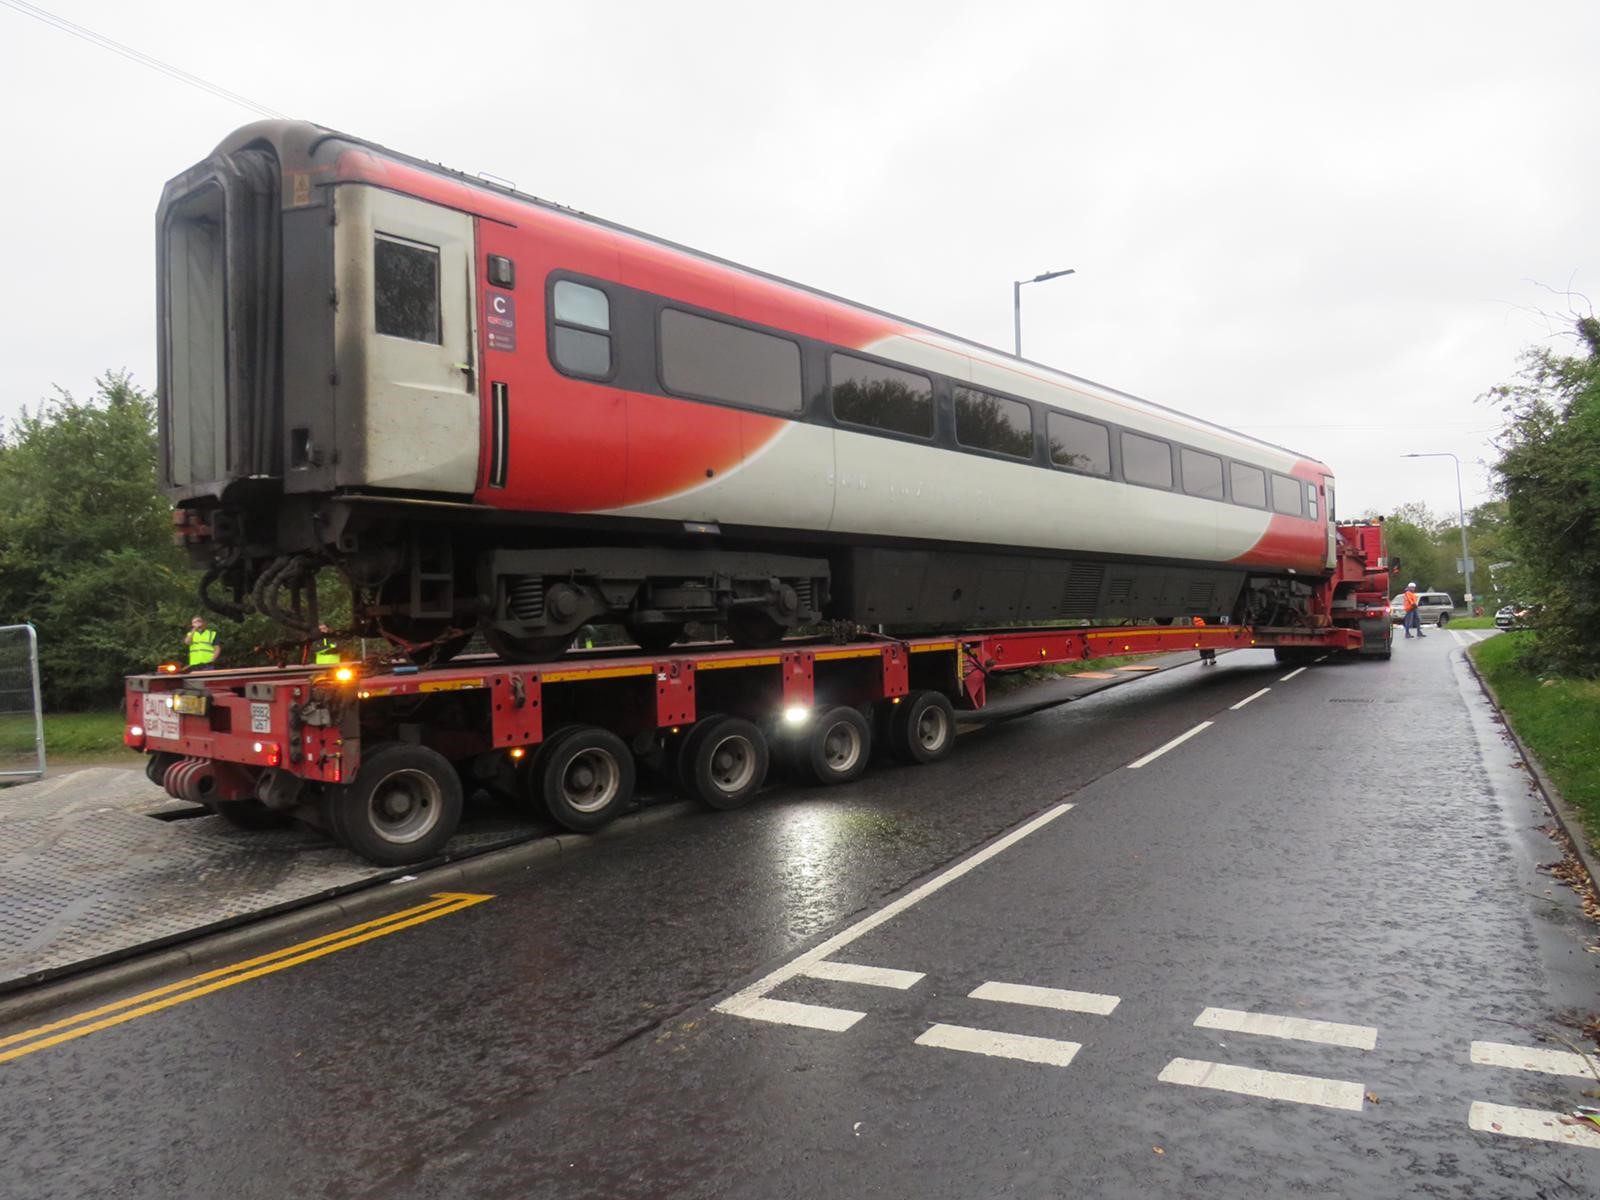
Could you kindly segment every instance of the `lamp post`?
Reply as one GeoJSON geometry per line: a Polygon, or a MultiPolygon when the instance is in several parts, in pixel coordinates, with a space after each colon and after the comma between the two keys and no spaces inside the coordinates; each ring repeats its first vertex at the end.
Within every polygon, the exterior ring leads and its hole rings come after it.
{"type": "Polygon", "coordinates": [[[1017,357],[1021,356],[1020,292],[1024,284],[1042,282],[1075,273],[1075,269],[1062,270],[1042,273],[1030,279],[1013,281],[1014,305],[1014,352],[1017,357]]]}
{"type": "Polygon", "coordinates": [[[1473,598],[1471,561],[1469,556],[1467,532],[1465,519],[1459,457],[1452,452],[1423,452],[1405,454],[1401,457],[1413,458],[1422,457],[1449,457],[1454,461],[1458,494],[1458,515],[1465,586],[1465,602],[1469,607],[1469,614],[1473,598]]]}

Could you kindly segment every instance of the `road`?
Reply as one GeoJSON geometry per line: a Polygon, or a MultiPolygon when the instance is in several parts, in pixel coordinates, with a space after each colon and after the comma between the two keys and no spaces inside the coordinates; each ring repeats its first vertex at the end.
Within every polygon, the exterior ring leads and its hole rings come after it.
{"type": "Polygon", "coordinates": [[[64,1010],[0,1029],[0,1196],[423,1197],[1368,1195],[1553,1196],[1600,1193],[1600,1134],[1548,1124],[1532,1113],[1569,1109],[1595,1081],[1519,1067],[1531,1046],[1556,1050],[1539,1067],[1572,1068],[1552,1033],[1578,1045],[1572,1022],[1600,1007],[1600,959],[1575,898],[1536,868],[1556,857],[1540,808],[1460,659],[1461,634],[1399,644],[1390,664],[1329,663],[1290,673],[1261,652],[1239,652],[963,737],[954,758],[930,769],[884,769],[832,792],[779,788],[750,810],[661,820],[582,854],[546,860],[391,923],[163,994],[84,1019],[64,1010]]]}

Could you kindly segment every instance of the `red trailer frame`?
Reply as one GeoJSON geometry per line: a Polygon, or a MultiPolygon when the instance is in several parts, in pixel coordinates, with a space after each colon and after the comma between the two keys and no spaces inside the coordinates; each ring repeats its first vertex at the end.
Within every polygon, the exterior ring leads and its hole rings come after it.
{"type": "Polygon", "coordinates": [[[665,654],[576,652],[546,664],[512,664],[485,655],[433,669],[379,662],[136,675],[127,679],[127,744],[151,755],[148,773],[174,796],[204,803],[244,825],[290,813],[312,821],[372,860],[395,865],[432,857],[453,832],[461,806],[461,775],[541,800],[559,823],[576,830],[598,829],[631,802],[636,759],[667,768],[682,790],[717,808],[740,807],[760,788],[773,750],[816,783],[842,783],[863,771],[876,741],[907,762],[935,762],[954,747],[954,710],[984,707],[990,675],[1044,665],[1185,650],[1272,647],[1283,661],[1305,661],[1334,652],[1387,659],[1392,638],[1380,525],[1340,526],[1336,568],[1316,582],[1311,615],[1304,624],[1277,629],[1225,624],[1009,629],[927,637],[791,641],[761,652],[718,645],[684,646],[665,654]]]}

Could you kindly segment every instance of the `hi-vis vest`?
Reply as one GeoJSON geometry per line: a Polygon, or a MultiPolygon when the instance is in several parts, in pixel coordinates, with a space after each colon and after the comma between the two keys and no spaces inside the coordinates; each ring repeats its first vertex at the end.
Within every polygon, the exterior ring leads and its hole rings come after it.
{"type": "Polygon", "coordinates": [[[325,638],[317,643],[314,662],[318,664],[333,664],[340,662],[340,654],[337,646],[333,639],[325,638]]]}
{"type": "Polygon", "coordinates": [[[208,628],[192,632],[189,648],[189,666],[209,664],[217,657],[216,644],[218,635],[216,630],[208,628]]]}

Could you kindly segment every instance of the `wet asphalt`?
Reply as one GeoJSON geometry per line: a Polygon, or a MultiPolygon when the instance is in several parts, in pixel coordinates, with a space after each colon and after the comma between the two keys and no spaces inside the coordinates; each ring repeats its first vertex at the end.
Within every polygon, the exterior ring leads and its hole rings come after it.
{"type": "Polygon", "coordinates": [[[1600,1152],[1468,1129],[1473,1100],[1551,1110],[1581,1102],[1582,1081],[1471,1064],[1473,1040],[1530,1045],[1600,1007],[1600,956],[1574,897],[1536,869],[1557,857],[1540,809],[1448,635],[1397,645],[1392,663],[1324,663],[1292,678],[1264,652],[1240,651],[964,736],[952,759],[930,768],[881,768],[852,786],[823,792],[781,786],[739,814],[688,814],[482,882],[492,901],[0,1065],[0,1197],[252,1197],[1337,1195],[1556,1196],[1600,1193],[1600,1152]],[[995,856],[831,952],[829,960],[919,974],[904,990],[801,976],[777,983],[769,998],[866,1014],[842,1032],[746,1019],[713,1007],[940,875],[967,853],[1065,802],[1071,805],[995,856]],[[1176,1085],[1157,1077],[1177,1057],[1360,1084],[1358,1112],[1176,1085]],[[1377,1044],[1368,1050],[1195,1027],[1210,1006],[1373,1027],[1377,1044]],[[1080,1044],[1064,1067],[916,1043],[936,1023],[1080,1044]],[[1115,996],[1108,1014],[1001,1004],[968,995],[989,981],[1115,996]],[[1125,766],[1203,721],[1212,725],[1142,768],[1125,766]]]}

